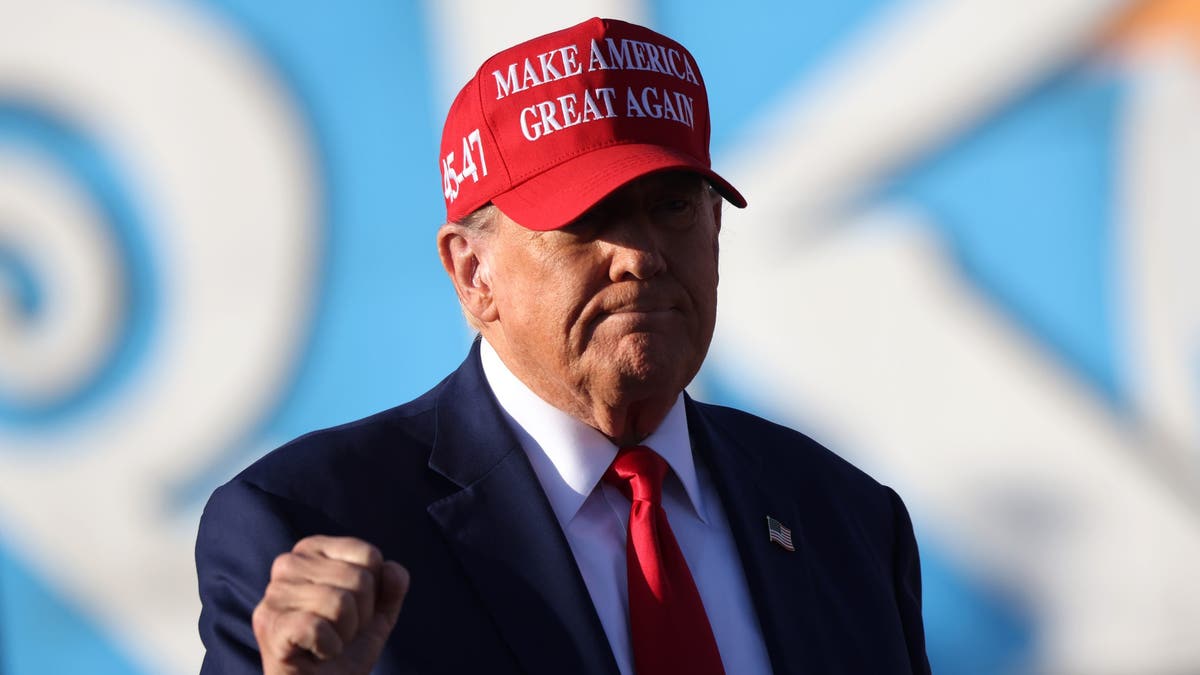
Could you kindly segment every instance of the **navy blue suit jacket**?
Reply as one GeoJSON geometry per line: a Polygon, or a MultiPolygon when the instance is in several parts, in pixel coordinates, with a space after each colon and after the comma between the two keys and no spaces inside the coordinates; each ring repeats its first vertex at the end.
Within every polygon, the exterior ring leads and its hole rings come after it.
{"type": "MultiPolygon", "coordinates": [[[[257,672],[261,666],[249,618],[266,587],[272,560],[308,534],[357,536],[410,569],[413,586],[377,669],[378,673],[501,673],[618,675],[617,667],[571,551],[526,456],[507,425],[483,376],[476,345],[462,366],[421,398],[363,420],[307,435],[272,452],[213,493],[201,521],[196,552],[202,608],[200,633],[207,650],[203,673],[257,672]]],[[[918,554],[908,514],[897,495],[802,434],[745,413],[686,400],[689,430],[697,459],[708,466],[727,514],[775,673],[928,673],[921,614],[918,554]],[[767,515],[792,528],[795,553],[768,541],[767,515]]]]}

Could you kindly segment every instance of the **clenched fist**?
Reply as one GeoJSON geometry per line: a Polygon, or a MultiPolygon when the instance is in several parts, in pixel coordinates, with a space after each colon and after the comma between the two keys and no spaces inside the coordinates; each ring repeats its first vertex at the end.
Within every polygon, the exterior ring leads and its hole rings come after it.
{"type": "Polygon", "coordinates": [[[378,549],[363,541],[351,538],[312,536],[299,541],[291,551],[275,558],[265,595],[253,612],[252,624],[262,657],[264,674],[368,673],[375,664],[398,617],[409,583],[409,573],[396,562],[384,561],[378,549]]]}

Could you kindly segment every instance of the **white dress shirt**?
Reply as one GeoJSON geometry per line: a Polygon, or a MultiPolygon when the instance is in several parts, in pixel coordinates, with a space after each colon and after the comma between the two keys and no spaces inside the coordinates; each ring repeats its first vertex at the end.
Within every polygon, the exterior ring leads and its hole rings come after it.
{"type": "MultiPolygon", "coordinates": [[[[484,374],[506,417],[528,457],[572,551],[622,674],[634,674],[628,612],[625,544],[631,502],[616,488],[600,481],[619,449],[604,435],[544,401],[511,373],[485,339],[480,347],[484,374]]],[[[672,468],[663,485],[663,508],[693,576],[717,642],[726,673],[751,675],[771,673],[770,663],[735,544],[719,498],[705,467],[694,463],[682,392],[659,428],[641,443],[659,453],[672,468]]]]}

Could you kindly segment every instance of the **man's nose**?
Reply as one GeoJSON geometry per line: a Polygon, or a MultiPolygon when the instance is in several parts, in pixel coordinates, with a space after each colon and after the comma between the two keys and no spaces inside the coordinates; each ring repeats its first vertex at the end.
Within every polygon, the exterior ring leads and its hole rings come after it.
{"type": "Polygon", "coordinates": [[[615,227],[609,228],[608,244],[611,250],[610,278],[613,282],[632,279],[646,280],[660,273],[667,266],[660,241],[649,218],[639,215],[626,218],[615,227]]]}

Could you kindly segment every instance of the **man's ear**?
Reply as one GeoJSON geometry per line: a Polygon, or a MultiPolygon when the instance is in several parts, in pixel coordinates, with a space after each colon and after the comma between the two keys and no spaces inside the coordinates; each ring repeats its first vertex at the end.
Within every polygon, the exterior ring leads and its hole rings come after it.
{"type": "Polygon", "coordinates": [[[454,286],[463,309],[482,325],[496,320],[498,314],[493,296],[490,272],[487,262],[486,249],[487,234],[474,231],[454,223],[446,223],[438,230],[437,241],[441,261],[454,286]]]}

